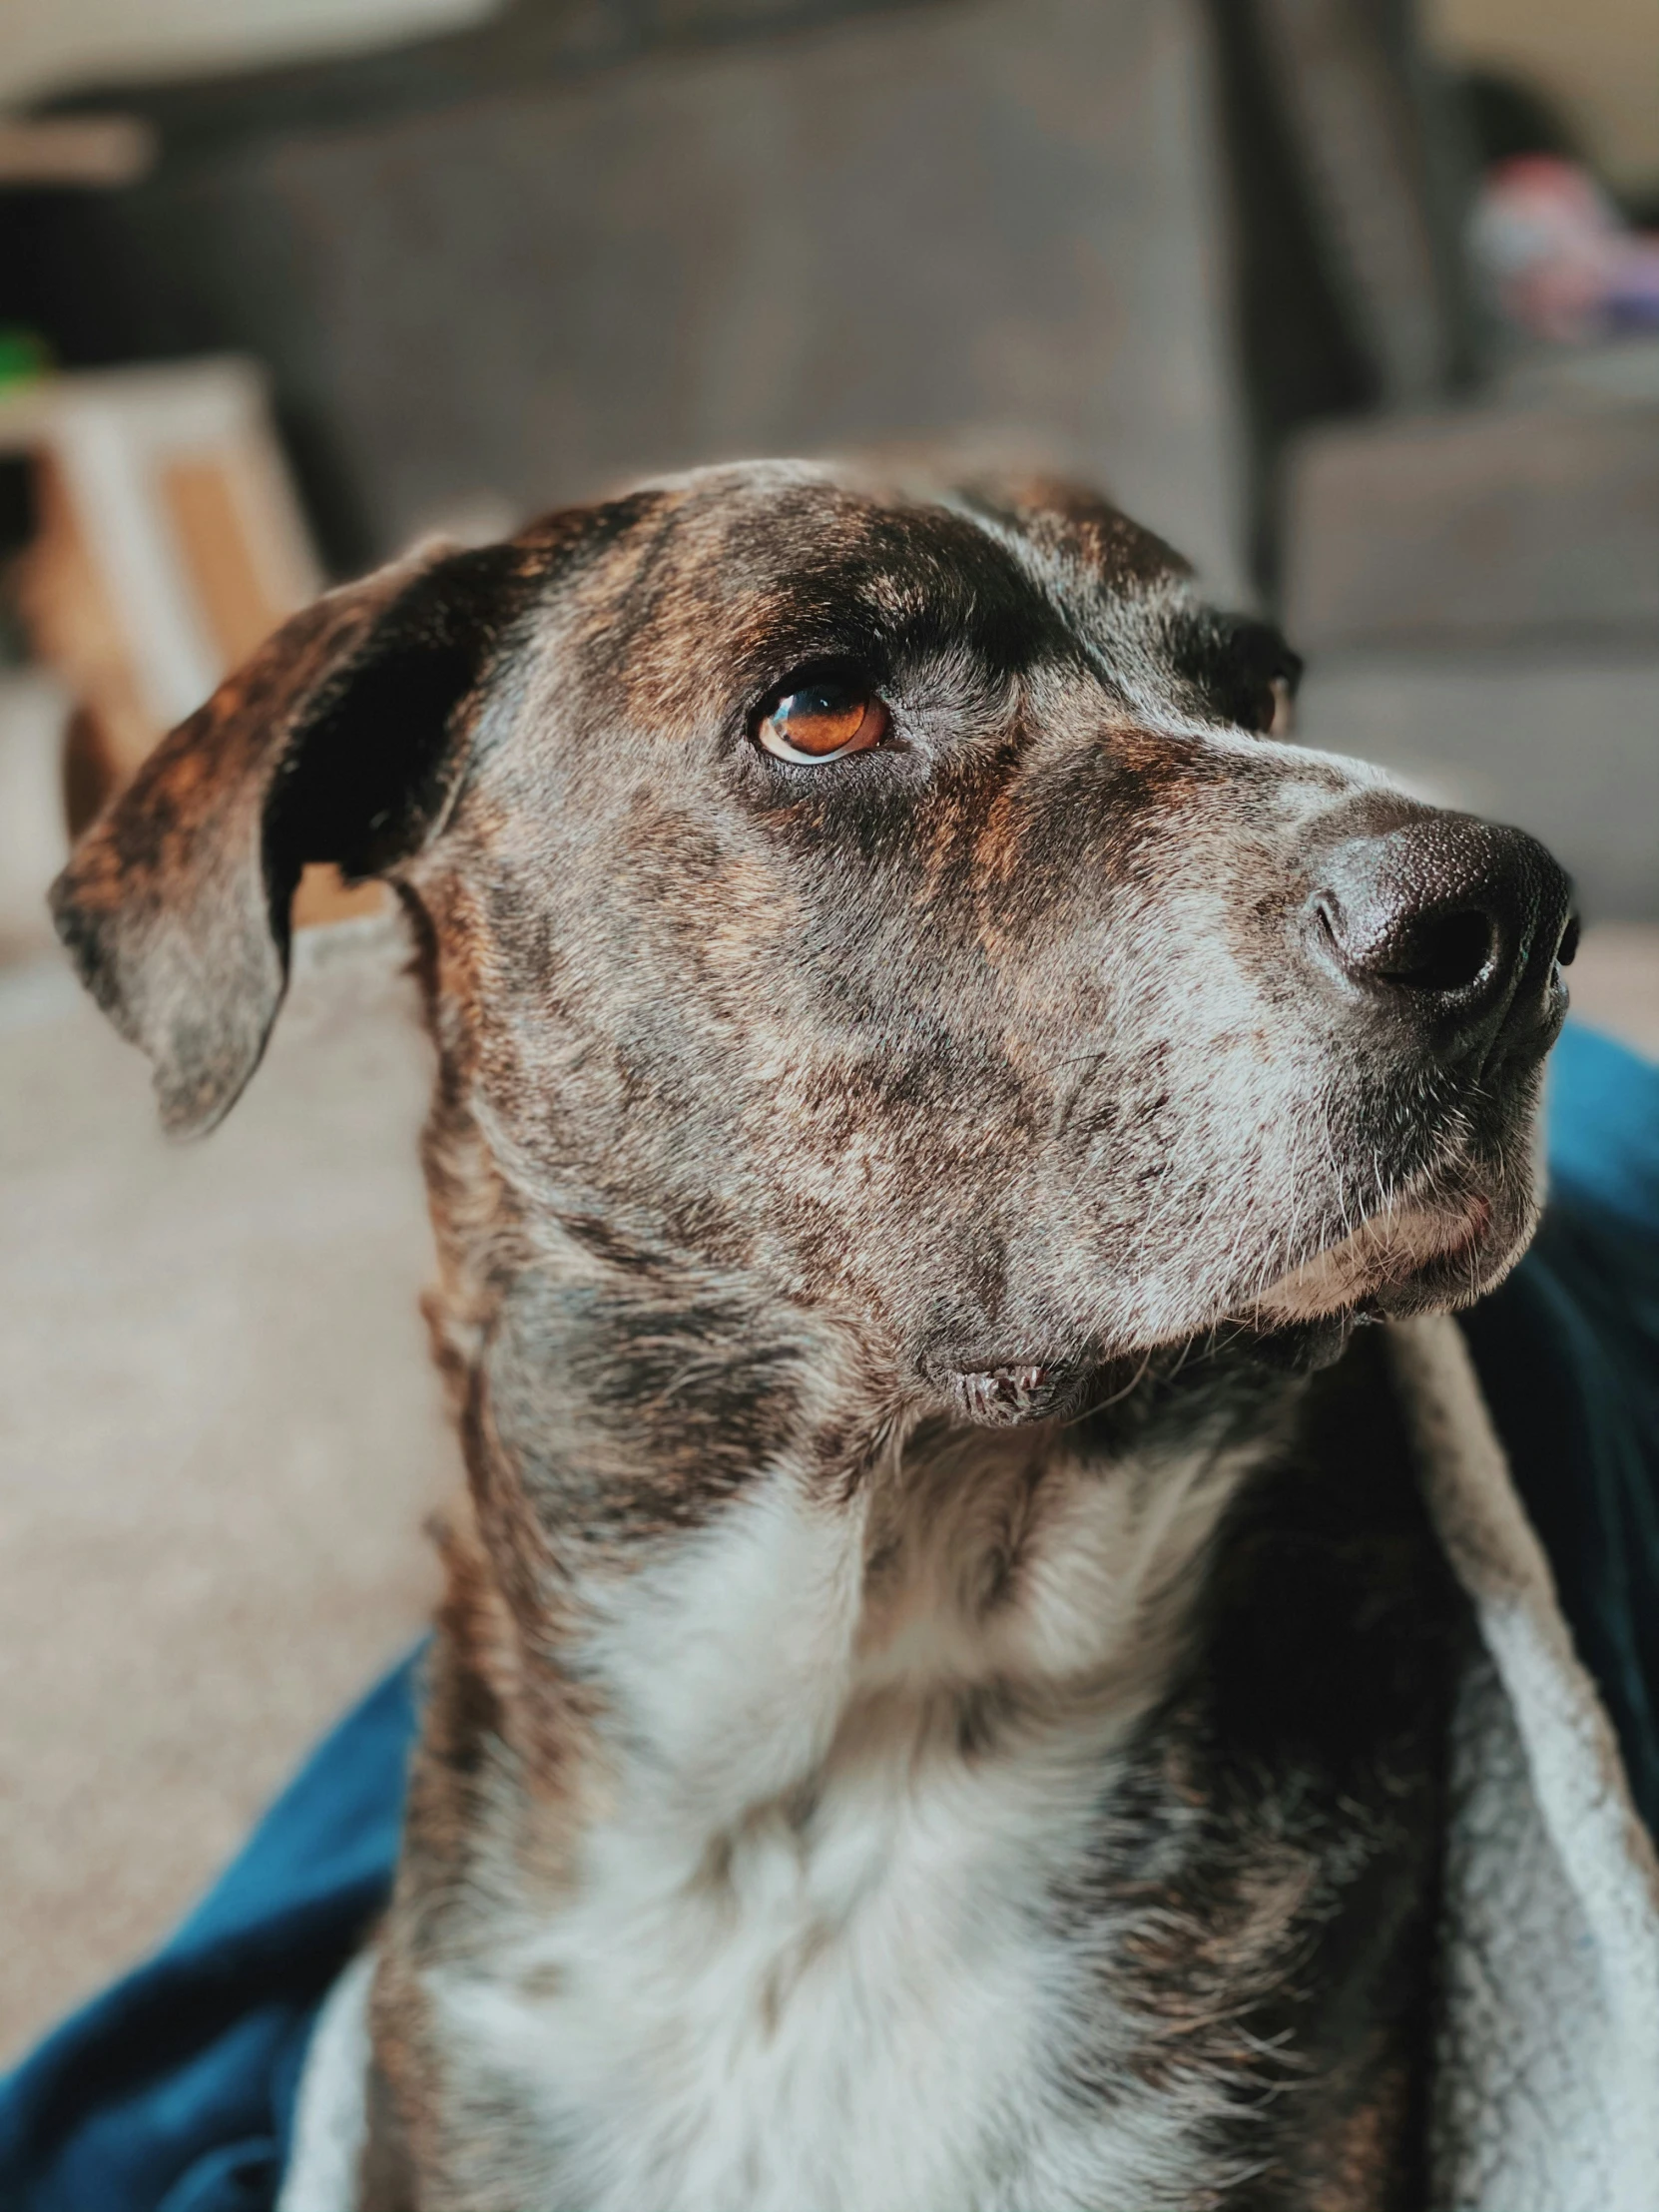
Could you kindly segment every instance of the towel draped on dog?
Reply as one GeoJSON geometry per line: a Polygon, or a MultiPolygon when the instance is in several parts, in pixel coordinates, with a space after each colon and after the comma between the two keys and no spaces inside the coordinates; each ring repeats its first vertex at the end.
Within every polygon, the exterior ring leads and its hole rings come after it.
{"type": "MultiPolygon", "coordinates": [[[[1436,1527],[1480,1629],[1480,1651],[1458,1693],[1441,1957],[1442,2006],[1431,2151],[1434,2212],[1653,2212],[1659,2201],[1659,1071],[1591,1032],[1569,1027],[1553,1060],[1550,1123],[1551,1200],[1538,1239],[1513,1277],[1462,1321],[1415,1321],[1392,1330],[1394,1366],[1436,1527]]],[[[0,2206],[18,2212],[269,2212],[280,2188],[302,2060],[320,2002],[385,1900],[394,1864],[418,1690],[419,1653],[403,1661],[318,1747],[209,1895],[158,1953],[56,2029],[0,2087],[0,2206]]]]}

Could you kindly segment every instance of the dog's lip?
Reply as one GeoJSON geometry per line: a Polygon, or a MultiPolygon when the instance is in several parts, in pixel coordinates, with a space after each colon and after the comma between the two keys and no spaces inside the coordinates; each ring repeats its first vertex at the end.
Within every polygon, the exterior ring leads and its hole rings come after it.
{"type": "Polygon", "coordinates": [[[1495,1209],[1490,1199],[1477,1195],[1455,1202],[1424,1199],[1389,1205],[1285,1273],[1250,1303],[1246,1316],[1254,1326],[1314,1321],[1346,1310],[1384,1315],[1396,1297],[1428,1274],[1444,1275],[1475,1254],[1491,1228],[1495,1209]]]}
{"type": "Polygon", "coordinates": [[[1028,1395],[1043,1385],[1056,1364],[1051,1355],[999,1353],[993,1355],[976,1353],[952,1356],[936,1365],[937,1378],[956,1386],[978,1387],[1028,1395]]]}
{"type": "MultiPolygon", "coordinates": [[[[1262,1292],[1218,1317],[1198,1338],[1234,1329],[1267,1342],[1319,1337],[1340,1323],[1342,1344],[1354,1326],[1434,1306],[1464,1304],[1500,1274],[1503,1254],[1482,1255],[1501,1208],[1487,1195],[1426,1193],[1385,1206],[1288,1269],[1262,1292]]],[[[1138,1346],[1096,1347],[1092,1357],[1019,1347],[953,1345],[925,1363],[925,1372],[958,1413],[977,1423],[1000,1425],[1075,1413],[1106,1373],[1121,1368],[1133,1383],[1151,1357],[1189,1341],[1185,1335],[1138,1346]]]]}
{"type": "Polygon", "coordinates": [[[994,1356],[973,1353],[951,1356],[935,1365],[934,1382],[957,1414],[977,1424],[999,1426],[1055,1416],[1069,1408],[1081,1382],[1079,1366],[1046,1355],[1018,1358],[999,1353],[994,1356]]]}

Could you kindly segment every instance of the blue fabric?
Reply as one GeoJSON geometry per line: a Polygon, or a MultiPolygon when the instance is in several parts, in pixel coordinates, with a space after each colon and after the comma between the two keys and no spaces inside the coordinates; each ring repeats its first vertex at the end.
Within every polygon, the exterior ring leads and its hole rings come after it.
{"type": "Polygon", "coordinates": [[[1659,1070],[1599,1034],[1568,1025],[1551,1061],[1549,1202],[1535,1243],[1511,1278],[1462,1320],[1481,1383],[1520,1494],[1550,1558],[1563,1610],[1620,1739],[1633,1794],[1649,1830],[1659,1835],[1659,1070]]]}
{"type": "MultiPolygon", "coordinates": [[[[386,1898],[394,1864],[417,1691],[418,1654],[389,1675],[321,1744],[197,1911],[157,1955],[62,2025],[0,2088],[0,2205],[7,2212],[269,2212],[282,2168],[302,2054],[321,1995],[386,1898]]],[[[1552,1062],[1550,1207],[1535,1245],[1510,1281],[1465,1320],[1471,1347],[1519,1487],[1551,1556],[1578,1647],[1599,1679],[1645,1818],[1659,1828],[1659,1072],[1595,1033],[1568,1027],[1552,1062]]]]}
{"type": "Polygon", "coordinates": [[[57,2028],[0,2087],[0,2204],[9,2212],[269,2212],[282,2168],[300,2066],[317,2004],[387,1896],[401,1822],[405,1767],[414,1726],[417,1653],[384,1679],[317,1748],[214,1888],[158,1953],[57,2028]]]}

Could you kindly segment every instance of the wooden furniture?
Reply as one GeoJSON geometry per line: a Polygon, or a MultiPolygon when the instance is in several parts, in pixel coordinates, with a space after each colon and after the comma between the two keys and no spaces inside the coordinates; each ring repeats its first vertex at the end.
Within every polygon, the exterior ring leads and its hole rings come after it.
{"type": "MultiPolygon", "coordinates": [[[[271,422],[265,379],[255,362],[228,356],[174,364],[63,374],[0,394],[0,452],[27,455],[31,465],[38,528],[23,557],[21,607],[36,653],[56,672],[74,703],[66,742],[65,793],[72,830],[80,828],[169,728],[189,715],[277,624],[321,589],[322,581],[271,422]]],[[[319,920],[377,904],[377,887],[346,891],[332,870],[308,870],[296,900],[295,921],[319,920]]]]}

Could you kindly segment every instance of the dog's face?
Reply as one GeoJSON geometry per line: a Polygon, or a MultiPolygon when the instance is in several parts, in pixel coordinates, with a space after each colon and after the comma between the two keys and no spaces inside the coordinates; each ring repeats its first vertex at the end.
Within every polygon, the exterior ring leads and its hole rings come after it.
{"type": "Polygon", "coordinates": [[[252,1071],[281,988],[286,895],[306,858],[391,875],[422,918],[434,974],[440,1051],[521,1211],[603,1228],[617,1251],[678,1253],[766,1300],[844,1326],[893,1380],[990,1418],[1048,1407],[1051,1382],[1227,1326],[1337,1338],[1355,1315],[1460,1302],[1500,1273],[1531,1227],[1537,1070],[1559,1022],[1566,883],[1532,840],[1418,807],[1364,770],[1272,735],[1296,663],[1273,632],[1205,609],[1175,554],[1104,504],[1045,486],[933,503],[779,464],[706,473],[535,527],[510,545],[390,572],[301,616],[163,749],[81,848],[58,891],[60,923],[104,1001],[156,1057],[165,1107],[181,1126],[217,1119],[252,1071]]]}

